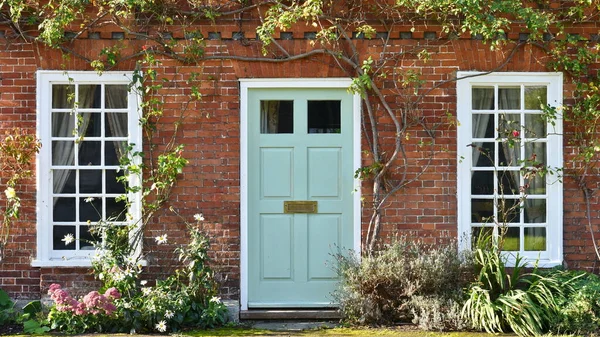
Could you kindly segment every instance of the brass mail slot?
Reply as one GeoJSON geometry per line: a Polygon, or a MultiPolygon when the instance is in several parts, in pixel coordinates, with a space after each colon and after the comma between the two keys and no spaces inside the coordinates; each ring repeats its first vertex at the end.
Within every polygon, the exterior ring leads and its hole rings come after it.
{"type": "Polygon", "coordinates": [[[284,213],[318,213],[318,205],[317,201],[284,201],[284,213]]]}

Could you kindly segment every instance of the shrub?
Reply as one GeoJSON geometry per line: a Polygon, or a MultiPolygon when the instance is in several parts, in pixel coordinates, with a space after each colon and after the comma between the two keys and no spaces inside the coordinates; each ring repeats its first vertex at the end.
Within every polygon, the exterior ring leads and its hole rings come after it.
{"type": "Polygon", "coordinates": [[[8,323],[14,321],[14,303],[9,296],[4,290],[0,289],[0,326],[8,323]]]}
{"type": "MultiPolygon", "coordinates": [[[[371,256],[365,256],[361,259],[353,253],[336,255],[337,271],[341,279],[339,288],[333,294],[334,299],[338,302],[345,321],[351,324],[384,324],[410,320],[415,312],[422,321],[429,314],[430,301],[419,300],[411,301],[417,296],[428,294],[432,298],[439,298],[440,303],[452,297],[466,284],[469,266],[461,256],[455,244],[437,246],[435,247],[419,242],[410,241],[405,238],[399,238],[371,256]]],[[[439,305],[440,308],[451,308],[439,305]]],[[[442,325],[435,323],[436,328],[442,325]]]]}
{"type": "Polygon", "coordinates": [[[559,314],[551,330],[556,333],[584,334],[588,334],[596,332],[600,329],[600,278],[595,275],[583,272],[573,272],[566,275],[566,279],[577,279],[573,283],[573,287],[574,291],[561,303],[559,314]]]}
{"type": "Polygon", "coordinates": [[[483,330],[492,333],[503,332],[510,329],[521,336],[532,335],[538,335],[548,330],[559,313],[560,305],[572,290],[572,279],[565,272],[557,270],[546,273],[542,273],[535,267],[532,272],[525,272],[526,262],[523,258],[517,255],[511,273],[506,266],[507,256],[502,254],[497,244],[489,235],[479,241],[474,253],[475,266],[479,269],[477,280],[470,285],[467,292],[468,298],[464,305],[462,312],[464,318],[468,320],[473,328],[483,330]]]}
{"type": "Polygon", "coordinates": [[[421,330],[436,331],[451,331],[462,330],[466,328],[467,324],[461,315],[461,311],[464,301],[463,299],[464,295],[461,290],[456,292],[442,296],[438,295],[428,296],[413,296],[410,302],[411,313],[413,316],[412,322],[418,326],[421,330]]]}

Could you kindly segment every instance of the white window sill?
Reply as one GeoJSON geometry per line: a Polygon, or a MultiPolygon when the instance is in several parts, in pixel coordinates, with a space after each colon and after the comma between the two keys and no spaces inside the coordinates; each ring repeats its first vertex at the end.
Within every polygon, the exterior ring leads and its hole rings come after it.
{"type": "MultiPolygon", "coordinates": [[[[57,259],[55,260],[32,260],[31,265],[33,267],[85,267],[89,268],[93,266],[90,259],[79,259],[67,260],[57,259]]],[[[142,266],[148,266],[147,260],[141,260],[139,261],[142,266]]]]}
{"type": "Polygon", "coordinates": [[[87,267],[91,267],[91,259],[64,260],[60,260],[32,260],[31,265],[33,267],[87,267]]]}

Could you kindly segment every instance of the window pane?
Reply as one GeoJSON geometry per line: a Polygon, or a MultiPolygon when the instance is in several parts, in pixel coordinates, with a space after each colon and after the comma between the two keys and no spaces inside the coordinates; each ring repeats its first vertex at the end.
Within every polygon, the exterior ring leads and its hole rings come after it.
{"type": "Polygon", "coordinates": [[[521,129],[521,119],[519,114],[499,114],[498,133],[498,137],[503,138],[520,139],[521,129]]]}
{"type": "Polygon", "coordinates": [[[511,223],[520,223],[520,218],[521,208],[519,199],[501,198],[497,200],[498,206],[498,220],[500,224],[511,223]]]}
{"type": "Polygon", "coordinates": [[[73,85],[59,84],[53,84],[52,87],[52,108],[71,109],[74,107],[74,101],[75,89],[73,85]]]}
{"type": "Polygon", "coordinates": [[[101,108],[101,85],[79,85],[78,108],[101,108]]]}
{"type": "Polygon", "coordinates": [[[476,142],[472,144],[472,161],[474,167],[490,167],[494,166],[495,155],[495,151],[494,144],[496,143],[490,142],[476,142]]]}
{"type": "Polygon", "coordinates": [[[521,149],[519,143],[515,143],[508,141],[498,142],[498,166],[521,166],[521,149]]]}
{"type": "Polygon", "coordinates": [[[478,87],[480,88],[474,87],[476,88],[472,88],[472,110],[494,110],[494,87],[478,87]]]}
{"type": "Polygon", "coordinates": [[[471,194],[476,195],[493,195],[494,191],[494,171],[476,171],[471,173],[471,194]]]}
{"type": "Polygon", "coordinates": [[[507,170],[503,171],[498,171],[498,186],[497,191],[500,196],[507,195],[518,195],[520,192],[520,171],[516,170],[507,170]]]}
{"type": "Polygon", "coordinates": [[[521,108],[520,103],[520,87],[500,87],[498,90],[498,100],[499,110],[518,110],[521,108]]]}
{"type": "Polygon", "coordinates": [[[116,109],[127,108],[127,103],[128,85],[105,85],[105,107],[108,109],[114,108],[116,109]]]}
{"type": "Polygon", "coordinates": [[[117,181],[117,177],[119,177],[123,176],[123,171],[116,172],[118,171],[115,170],[106,170],[106,193],[122,194],[125,193],[125,186],[123,182],[121,182],[117,181]]]}
{"type": "Polygon", "coordinates": [[[537,165],[541,164],[543,166],[547,166],[546,155],[546,142],[527,142],[525,145],[525,155],[527,160],[526,165],[531,166],[537,165]]]}
{"type": "Polygon", "coordinates": [[[114,165],[118,166],[120,159],[124,153],[126,148],[126,142],[122,141],[106,141],[105,144],[105,165],[114,165]]]}
{"type": "Polygon", "coordinates": [[[62,193],[60,194],[69,193],[75,193],[75,179],[76,175],[75,170],[53,170],[53,193],[62,193]]]}
{"type": "Polygon", "coordinates": [[[91,250],[95,249],[94,244],[95,243],[100,241],[101,239],[98,235],[90,233],[90,230],[92,226],[86,225],[82,225],[79,227],[80,231],[80,249],[85,250],[91,250]]]}
{"type": "Polygon", "coordinates": [[[505,227],[500,229],[500,234],[504,235],[503,236],[502,245],[502,250],[507,251],[520,251],[520,228],[516,227],[505,227]]]}
{"type": "Polygon", "coordinates": [[[494,124],[495,122],[493,114],[473,114],[472,119],[472,138],[495,138],[494,131],[495,127],[494,124]]]}
{"type": "Polygon", "coordinates": [[[101,220],[102,214],[102,199],[97,197],[91,199],[87,198],[79,198],[79,221],[84,222],[88,221],[95,222],[101,220]]]}
{"type": "Polygon", "coordinates": [[[477,242],[481,240],[484,240],[493,235],[493,228],[491,227],[471,227],[471,232],[472,248],[476,248],[477,246],[477,242]]]}
{"type": "Polygon", "coordinates": [[[341,133],[341,101],[308,101],[308,133],[341,133]]]}
{"type": "Polygon", "coordinates": [[[102,129],[101,120],[101,113],[80,113],[78,117],[79,119],[79,135],[86,137],[101,137],[101,127],[102,129]]]}
{"type": "Polygon", "coordinates": [[[97,165],[101,164],[101,141],[84,141],[80,143],[78,161],[79,165],[88,166],[97,165]]]}
{"type": "Polygon", "coordinates": [[[98,194],[102,193],[102,170],[79,170],[80,176],[79,184],[80,188],[80,193],[98,193],[98,194]]]}
{"type": "Polygon", "coordinates": [[[52,165],[65,165],[70,166],[74,165],[74,141],[52,141],[52,165]]]}
{"type": "Polygon", "coordinates": [[[73,137],[75,129],[75,119],[74,114],[62,112],[58,113],[52,113],[52,137],[73,137]]]}
{"type": "Polygon", "coordinates": [[[107,220],[114,221],[126,221],[126,213],[127,209],[125,201],[117,201],[116,198],[106,198],[106,204],[107,220]]]}
{"type": "Polygon", "coordinates": [[[525,114],[525,137],[530,138],[545,138],[547,135],[547,124],[542,115],[538,114],[525,114]]]}
{"type": "Polygon", "coordinates": [[[260,106],[261,110],[260,117],[260,129],[262,134],[293,133],[293,101],[265,100],[267,101],[261,101],[260,106]]]}
{"type": "Polygon", "coordinates": [[[53,208],[53,222],[70,222],[75,221],[75,214],[76,210],[75,205],[75,198],[55,197],[53,203],[54,203],[53,208]]]}
{"type": "Polygon", "coordinates": [[[541,108],[547,104],[547,89],[544,85],[543,87],[525,87],[525,109],[530,110],[541,110],[541,108]]]}
{"type": "Polygon", "coordinates": [[[524,228],[524,251],[546,251],[546,228],[541,228],[524,228]]]}
{"type": "Polygon", "coordinates": [[[127,137],[128,124],[127,113],[106,113],[105,126],[105,133],[106,137],[127,137]]]}
{"type": "Polygon", "coordinates": [[[543,223],[547,222],[546,215],[547,210],[546,207],[546,199],[527,199],[524,203],[524,223],[543,223]]]}
{"type": "Polygon", "coordinates": [[[530,195],[546,195],[546,175],[542,176],[535,174],[531,174],[528,178],[524,180],[526,189],[526,193],[530,195]]]}
{"type": "Polygon", "coordinates": [[[494,205],[493,200],[489,199],[471,199],[471,222],[476,223],[493,223],[493,209],[494,205]]]}
{"type": "Polygon", "coordinates": [[[75,250],[77,242],[72,242],[67,246],[63,240],[66,235],[71,234],[75,239],[77,238],[76,233],[76,226],[53,226],[53,250],[75,250]]]}

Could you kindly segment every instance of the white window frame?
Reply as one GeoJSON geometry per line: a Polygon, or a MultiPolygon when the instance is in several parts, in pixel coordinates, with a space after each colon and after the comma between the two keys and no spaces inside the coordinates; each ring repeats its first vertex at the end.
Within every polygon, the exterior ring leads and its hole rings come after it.
{"type": "MultiPolygon", "coordinates": [[[[562,73],[554,72],[509,72],[485,74],[480,72],[468,72],[464,71],[457,73],[457,106],[458,125],[457,130],[457,193],[458,211],[457,216],[459,245],[461,249],[471,249],[471,181],[472,155],[472,117],[471,113],[472,87],[477,86],[516,86],[525,85],[538,86],[547,85],[547,104],[559,108],[562,104],[562,94],[563,78],[562,73]]],[[[547,212],[546,217],[546,251],[540,252],[519,252],[520,256],[525,258],[528,263],[538,262],[539,267],[550,267],[561,265],[563,260],[563,191],[562,180],[553,175],[546,187],[547,212]]],[[[563,168],[562,127],[562,117],[560,113],[556,116],[555,125],[547,123],[547,165],[554,168],[563,168]]],[[[509,265],[514,264],[516,252],[505,252],[509,265]]]]}
{"type": "MultiPolygon", "coordinates": [[[[31,265],[35,267],[73,267],[77,266],[86,267],[91,266],[91,258],[95,254],[95,250],[52,250],[52,210],[53,206],[52,173],[52,152],[51,129],[52,123],[51,110],[52,84],[111,84],[130,85],[133,77],[132,72],[105,72],[101,74],[91,71],[53,71],[41,70],[36,72],[37,80],[37,100],[36,104],[37,112],[37,136],[41,141],[42,147],[36,161],[37,173],[36,181],[37,185],[37,224],[37,253],[31,265]]],[[[142,145],[142,136],[141,127],[139,121],[141,96],[132,89],[128,94],[128,143],[135,145],[134,151],[141,151],[142,145]]],[[[128,195],[133,204],[127,212],[135,219],[139,219],[141,215],[140,202],[140,193],[128,195]]],[[[138,176],[129,176],[130,185],[139,185],[138,176]]]]}

